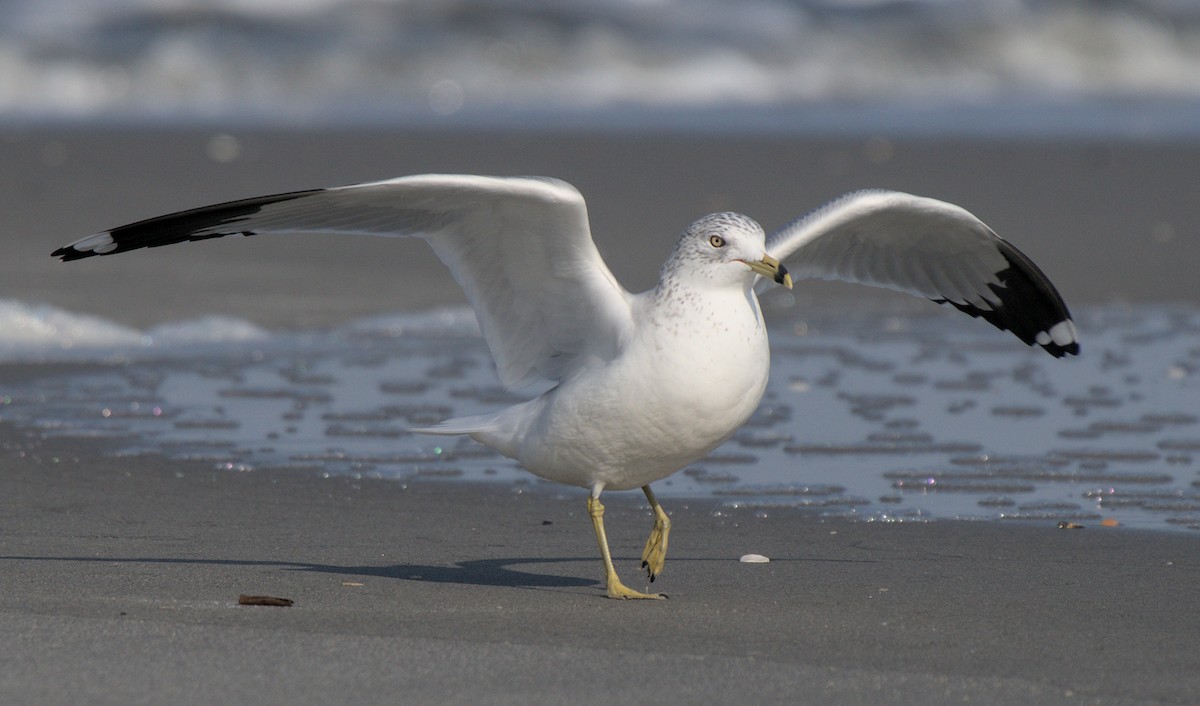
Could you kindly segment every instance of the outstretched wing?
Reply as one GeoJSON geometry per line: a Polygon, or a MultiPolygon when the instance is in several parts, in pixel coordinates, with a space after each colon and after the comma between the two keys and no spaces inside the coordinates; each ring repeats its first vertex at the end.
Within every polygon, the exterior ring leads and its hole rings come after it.
{"type": "Polygon", "coordinates": [[[1027,344],[1037,344],[1056,357],[1078,353],[1077,331],[1065,304],[1051,282],[1033,262],[968,211],[943,201],[891,191],[864,191],[848,194],[778,230],[767,239],[767,251],[785,264],[794,278],[834,279],[888,288],[949,304],[974,317],[981,317],[1002,330],[1009,330],[1027,344]]]}
{"type": "Polygon", "coordinates": [[[499,377],[506,386],[518,387],[540,378],[558,380],[575,365],[591,357],[611,359],[631,327],[630,300],[600,256],[591,238],[584,199],[574,187],[562,181],[543,178],[500,178],[464,175],[420,175],[357,185],[280,194],[213,205],[149,219],[90,236],[52,253],[65,261],[234,234],[287,233],[337,233],[421,237],[429,243],[467,293],[497,365],[499,377]]]}

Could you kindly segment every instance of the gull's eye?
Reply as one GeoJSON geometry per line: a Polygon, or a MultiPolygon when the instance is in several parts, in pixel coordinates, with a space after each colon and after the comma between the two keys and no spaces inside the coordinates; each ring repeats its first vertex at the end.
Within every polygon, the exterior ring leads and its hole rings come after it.
{"type": "Polygon", "coordinates": [[[711,235],[709,239],[710,245],[715,248],[720,248],[725,247],[726,243],[725,239],[718,235],[711,235]]]}

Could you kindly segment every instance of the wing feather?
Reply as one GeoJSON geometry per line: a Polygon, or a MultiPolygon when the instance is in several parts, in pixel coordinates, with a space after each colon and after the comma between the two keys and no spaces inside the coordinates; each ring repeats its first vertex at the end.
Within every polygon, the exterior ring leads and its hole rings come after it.
{"type": "Polygon", "coordinates": [[[982,318],[1003,330],[1009,330],[1027,344],[1037,344],[1056,357],[1078,353],[1077,332],[1064,301],[1044,273],[1027,257],[973,215],[958,206],[933,199],[888,191],[865,191],[849,194],[787,225],[768,238],[766,250],[785,264],[794,278],[833,279],[883,287],[947,303],[972,316],[982,318]]]}
{"type": "Polygon", "coordinates": [[[332,233],[424,238],[467,293],[492,352],[502,384],[517,388],[539,379],[558,380],[591,358],[608,359],[615,356],[631,328],[630,295],[619,285],[592,242],[584,198],[567,182],[543,178],[501,178],[460,175],[421,175],[363,184],[259,197],[188,210],[133,223],[85,238],[52,253],[63,261],[235,234],[286,233],[332,233]]]}

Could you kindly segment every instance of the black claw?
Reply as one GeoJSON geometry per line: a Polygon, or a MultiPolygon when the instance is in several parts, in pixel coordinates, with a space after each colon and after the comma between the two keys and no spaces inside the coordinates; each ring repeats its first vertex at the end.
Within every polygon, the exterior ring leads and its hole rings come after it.
{"type": "Polygon", "coordinates": [[[652,574],[650,574],[649,576],[649,580],[652,584],[655,581],[656,575],[652,574]]]}

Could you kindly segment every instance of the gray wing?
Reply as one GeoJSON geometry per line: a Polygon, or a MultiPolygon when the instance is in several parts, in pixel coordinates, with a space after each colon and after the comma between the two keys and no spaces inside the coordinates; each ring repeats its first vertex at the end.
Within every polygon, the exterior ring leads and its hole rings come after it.
{"type": "Polygon", "coordinates": [[[421,237],[428,242],[466,292],[495,360],[502,384],[519,387],[540,378],[556,380],[589,358],[610,359],[631,327],[630,299],[601,258],[592,241],[583,197],[569,183],[543,178],[500,178],[465,175],[420,175],[364,184],[267,196],[203,207],[133,223],[91,236],[53,252],[64,261],[235,234],[286,233],[337,233],[421,237]]]}
{"type": "Polygon", "coordinates": [[[891,191],[864,191],[848,194],[778,230],[767,239],[767,251],[786,265],[793,278],[832,279],[883,287],[949,304],[974,317],[981,317],[1002,330],[1009,330],[1028,345],[1038,344],[1055,357],[1078,354],[1077,332],[1066,305],[1052,283],[1031,260],[968,211],[943,201],[891,191]]]}

